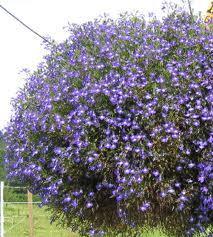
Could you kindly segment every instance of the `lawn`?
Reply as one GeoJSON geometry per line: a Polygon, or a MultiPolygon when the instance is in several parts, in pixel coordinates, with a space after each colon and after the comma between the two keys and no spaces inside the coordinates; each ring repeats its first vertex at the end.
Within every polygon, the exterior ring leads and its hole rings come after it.
{"type": "MultiPolygon", "coordinates": [[[[5,237],[29,237],[29,227],[28,210],[28,206],[25,204],[5,204],[4,212],[5,216],[5,237]]],[[[33,215],[34,233],[34,237],[77,237],[78,235],[70,232],[67,230],[60,228],[54,224],[50,224],[49,218],[49,214],[45,208],[39,208],[35,203],[33,206],[33,215]]]]}
{"type": "MultiPolygon", "coordinates": [[[[5,216],[5,237],[29,237],[29,229],[28,206],[25,204],[5,204],[4,212],[5,216]]],[[[49,217],[51,216],[45,208],[39,208],[36,203],[33,206],[33,215],[34,233],[34,237],[78,237],[78,235],[67,230],[61,228],[55,224],[50,224],[49,217]]],[[[156,229],[156,230],[143,231],[140,237],[172,237],[163,234],[160,230],[156,229]]],[[[204,237],[209,235],[195,235],[195,237],[204,237]]],[[[210,234],[210,228],[209,231],[210,234]]]]}
{"type": "MultiPolygon", "coordinates": [[[[5,214],[5,237],[29,237],[29,227],[28,208],[27,204],[5,204],[4,212],[5,214]]],[[[69,231],[56,226],[56,224],[50,224],[49,217],[51,216],[45,208],[39,208],[36,203],[33,206],[33,215],[34,233],[34,237],[77,237],[78,235],[74,233],[69,232],[69,231]]],[[[158,230],[153,230],[155,231],[150,231],[144,232],[143,237],[169,237],[162,233],[158,230]]]]}
{"type": "MultiPolygon", "coordinates": [[[[29,229],[28,206],[25,204],[5,204],[4,212],[5,214],[5,237],[29,237],[29,229]]],[[[69,231],[56,226],[56,224],[50,224],[49,217],[51,216],[45,208],[39,208],[35,203],[33,206],[33,215],[34,233],[34,237],[77,237],[78,235],[74,233],[69,232],[69,231]]],[[[150,231],[144,232],[143,237],[168,237],[160,232],[159,230],[150,231]]]]}

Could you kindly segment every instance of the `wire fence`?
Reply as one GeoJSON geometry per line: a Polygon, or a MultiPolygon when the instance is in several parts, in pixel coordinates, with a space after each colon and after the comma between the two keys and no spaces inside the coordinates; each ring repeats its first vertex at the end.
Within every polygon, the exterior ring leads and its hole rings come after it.
{"type": "Polygon", "coordinates": [[[0,237],[77,237],[77,234],[73,233],[66,229],[61,228],[55,224],[50,224],[50,213],[44,208],[39,207],[40,202],[38,197],[34,196],[28,191],[26,187],[18,187],[8,186],[1,182],[1,200],[0,204],[1,208],[1,220],[0,237]]]}

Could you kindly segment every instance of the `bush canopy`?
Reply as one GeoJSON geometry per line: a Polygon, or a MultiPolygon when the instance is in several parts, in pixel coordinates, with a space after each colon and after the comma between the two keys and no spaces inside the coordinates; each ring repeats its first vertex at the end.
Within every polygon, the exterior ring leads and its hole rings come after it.
{"type": "Polygon", "coordinates": [[[14,113],[6,132],[7,152],[5,162],[11,179],[19,179],[34,193],[40,195],[43,204],[48,206],[53,212],[53,220],[60,219],[63,224],[86,235],[90,235],[110,233],[113,229],[120,233],[127,231],[133,236],[137,229],[147,225],[151,226],[162,225],[171,233],[181,236],[191,235],[195,230],[205,231],[206,226],[212,221],[211,211],[213,207],[212,190],[212,107],[212,71],[211,64],[212,34],[203,25],[199,19],[194,19],[184,11],[178,11],[169,14],[160,21],[155,18],[148,22],[140,15],[122,15],[116,20],[105,17],[79,25],[69,25],[70,37],[64,42],[49,48],[49,53],[35,72],[30,74],[24,86],[13,101],[14,113]]]}

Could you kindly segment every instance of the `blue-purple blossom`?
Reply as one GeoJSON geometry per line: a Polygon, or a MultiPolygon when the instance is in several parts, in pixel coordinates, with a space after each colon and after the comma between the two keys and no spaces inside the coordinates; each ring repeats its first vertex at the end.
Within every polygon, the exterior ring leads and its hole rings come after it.
{"type": "Polygon", "coordinates": [[[6,130],[7,153],[5,159],[9,179],[17,179],[41,197],[43,204],[51,207],[56,217],[63,216],[63,221],[79,230],[86,228],[91,236],[100,233],[101,229],[117,229],[120,225],[126,228],[144,225],[147,217],[151,221],[162,223],[174,218],[165,215],[176,215],[183,224],[175,226],[174,230],[184,227],[181,233],[185,234],[186,228],[191,234],[196,229],[201,230],[211,223],[212,200],[213,158],[212,144],[213,140],[212,125],[213,114],[212,110],[213,98],[212,74],[210,50],[212,46],[212,35],[196,17],[193,21],[187,12],[174,12],[161,20],[154,19],[147,23],[142,16],[125,15],[116,20],[105,17],[79,25],[69,26],[70,37],[65,41],[52,47],[48,47],[49,52],[34,73],[28,75],[25,85],[19,92],[13,102],[14,114],[6,130]],[[85,221],[77,223],[76,219],[85,221]],[[158,217],[155,213],[162,213],[158,217]]]}

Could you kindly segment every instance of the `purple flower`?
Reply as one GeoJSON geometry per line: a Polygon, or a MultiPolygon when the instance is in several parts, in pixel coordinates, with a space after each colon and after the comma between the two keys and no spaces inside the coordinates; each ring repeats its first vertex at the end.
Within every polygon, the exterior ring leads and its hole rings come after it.
{"type": "Polygon", "coordinates": [[[159,176],[159,171],[156,170],[152,172],[155,177],[159,176]]]}
{"type": "Polygon", "coordinates": [[[184,202],[188,200],[189,199],[185,196],[183,194],[180,198],[180,200],[184,202]]]}
{"type": "Polygon", "coordinates": [[[140,210],[143,212],[147,211],[150,207],[150,203],[149,202],[145,202],[140,206],[140,210]]]}
{"type": "Polygon", "coordinates": [[[60,155],[62,152],[61,148],[58,147],[54,149],[55,154],[60,155]]]}
{"type": "Polygon", "coordinates": [[[176,169],[177,171],[181,171],[183,168],[181,166],[177,166],[176,169]]]}
{"type": "Polygon", "coordinates": [[[92,208],[93,206],[94,205],[90,202],[86,203],[86,205],[87,208],[92,208]]]}
{"type": "Polygon", "coordinates": [[[144,167],[142,170],[142,173],[147,174],[149,172],[148,168],[144,167]]]}
{"type": "Polygon", "coordinates": [[[162,198],[166,197],[167,196],[166,192],[161,192],[160,195],[162,198]]]}
{"type": "Polygon", "coordinates": [[[67,203],[71,201],[71,198],[70,197],[66,197],[64,200],[65,203],[67,203]]]}
{"type": "Polygon", "coordinates": [[[188,163],[188,166],[190,169],[194,167],[196,165],[194,163],[190,163],[189,165],[188,163]]]}
{"type": "Polygon", "coordinates": [[[90,192],[89,195],[91,197],[95,196],[94,195],[94,192],[90,192]]]}
{"type": "Polygon", "coordinates": [[[202,183],[205,181],[205,177],[204,176],[200,176],[198,179],[199,182],[202,183]]]}
{"type": "MultiPolygon", "coordinates": [[[[78,223],[77,229],[84,231],[85,227],[83,222],[87,223],[87,230],[91,230],[91,234],[101,236],[101,228],[108,230],[112,226],[107,215],[103,215],[101,222],[96,216],[103,208],[106,213],[117,213],[116,224],[134,227],[143,213],[151,208],[151,201],[159,199],[159,211],[175,214],[175,206],[184,216],[178,226],[188,227],[190,233],[196,230],[200,230],[210,223],[212,210],[211,183],[213,176],[212,159],[213,155],[212,148],[213,135],[211,122],[213,118],[212,111],[212,73],[210,52],[212,43],[211,31],[205,29],[202,22],[181,10],[160,20],[154,19],[147,23],[142,16],[125,15],[116,20],[107,17],[79,25],[69,25],[70,37],[62,43],[47,48],[49,52],[33,74],[28,73],[25,85],[17,94],[13,101],[13,114],[4,135],[6,146],[5,166],[10,180],[17,180],[40,196],[43,203],[64,217],[63,222],[76,228],[76,219],[85,221],[78,223]],[[193,223],[186,219],[184,209],[193,216],[193,223]],[[138,209],[138,200],[142,203],[138,209]]],[[[170,216],[162,214],[162,224],[170,216]]],[[[151,226],[153,221],[150,213],[149,219],[151,226]]],[[[184,237],[187,233],[181,233],[184,237]]]]}
{"type": "Polygon", "coordinates": [[[71,203],[72,206],[76,208],[78,205],[78,201],[77,200],[73,200],[71,203]]]}

